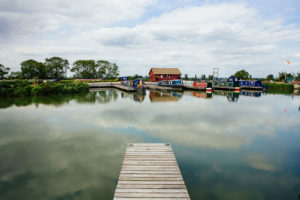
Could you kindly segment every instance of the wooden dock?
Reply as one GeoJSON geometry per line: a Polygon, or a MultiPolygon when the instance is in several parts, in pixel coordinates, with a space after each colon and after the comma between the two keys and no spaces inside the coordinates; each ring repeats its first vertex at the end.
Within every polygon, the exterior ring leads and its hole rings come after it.
{"type": "Polygon", "coordinates": [[[152,200],[156,199],[169,200],[190,200],[187,190],[175,157],[170,144],[158,143],[137,143],[133,144],[128,144],[123,163],[117,187],[115,193],[114,200],[152,200]]]}
{"type": "Polygon", "coordinates": [[[96,83],[88,83],[89,87],[92,88],[117,88],[117,89],[129,92],[134,92],[135,90],[134,88],[122,85],[120,82],[100,82],[96,83]]]}

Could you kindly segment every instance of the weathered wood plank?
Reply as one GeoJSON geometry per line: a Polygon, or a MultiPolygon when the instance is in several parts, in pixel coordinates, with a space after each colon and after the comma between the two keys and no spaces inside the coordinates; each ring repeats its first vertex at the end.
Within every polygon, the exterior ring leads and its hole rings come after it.
{"type": "Polygon", "coordinates": [[[151,192],[156,193],[187,193],[186,189],[185,188],[183,189],[118,189],[120,188],[116,189],[116,193],[132,192],[135,193],[147,193],[151,192]]]}
{"type": "Polygon", "coordinates": [[[124,184],[118,184],[117,189],[186,189],[186,186],[182,184],[183,185],[167,185],[161,184],[163,185],[158,184],[156,185],[147,185],[133,184],[129,185],[129,184],[122,185],[124,184]]]}
{"type": "Polygon", "coordinates": [[[140,174],[127,174],[121,173],[120,176],[120,178],[129,177],[142,177],[144,178],[149,177],[153,178],[151,177],[157,177],[161,178],[166,177],[171,178],[169,177],[181,178],[179,175],[178,177],[179,173],[173,174],[146,174],[148,173],[140,174]]]}
{"type": "Polygon", "coordinates": [[[182,178],[180,177],[127,177],[121,176],[120,178],[119,176],[119,181],[182,181],[182,178]]]}
{"type": "Polygon", "coordinates": [[[122,171],[121,171],[120,175],[123,174],[180,174],[180,171],[178,170],[151,170],[153,171],[147,170],[140,170],[142,171],[134,170],[124,170],[122,171]]]}
{"type": "Polygon", "coordinates": [[[164,197],[172,198],[176,197],[178,198],[182,197],[187,198],[189,197],[187,193],[151,193],[153,192],[145,193],[136,193],[130,192],[126,193],[126,192],[124,193],[115,193],[115,197],[122,197],[139,198],[150,198],[148,197],[155,198],[166,198],[164,197]]]}
{"type": "Polygon", "coordinates": [[[115,193],[114,200],[131,200],[138,199],[142,200],[153,199],[168,199],[177,200],[190,199],[184,182],[175,157],[170,144],[164,144],[148,143],[144,144],[140,143],[138,144],[129,144],[126,151],[117,187],[115,193]]]}
{"type": "MultiPolygon", "coordinates": [[[[117,197],[113,199],[116,200],[156,200],[159,198],[133,198],[129,197],[131,198],[129,198],[117,197]]],[[[167,200],[190,200],[190,198],[160,198],[158,199],[167,200]]]]}

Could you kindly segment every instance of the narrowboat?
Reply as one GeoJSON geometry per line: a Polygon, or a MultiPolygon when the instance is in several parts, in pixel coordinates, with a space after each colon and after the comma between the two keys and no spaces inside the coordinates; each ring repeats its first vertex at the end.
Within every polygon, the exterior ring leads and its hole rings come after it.
{"type": "Polygon", "coordinates": [[[240,80],[239,82],[241,90],[242,89],[256,89],[261,90],[262,88],[262,82],[259,80],[240,80]]]}
{"type": "Polygon", "coordinates": [[[193,85],[195,88],[199,88],[207,90],[205,91],[207,92],[212,92],[212,82],[204,81],[194,81],[193,85]]]}
{"type": "Polygon", "coordinates": [[[196,80],[198,81],[183,81],[183,87],[188,89],[199,90],[206,90],[207,92],[211,92],[212,90],[212,82],[204,81],[196,80]]]}
{"type": "Polygon", "coordinates": [[[178,79],[179,80],[166,80],[158,82],[158,86],[165,87],[180,88],[182,88],[183,84],[182,80],[178,79]]]}
{"type": "Polygon", "coordinates": [[[122,85],[126,87],[132,88],[136,91],[143,91],[145,89],[144,85],[144,81],[140,79],[135,79],[137,80],[127,81],[129,80],[125,81],[121,81],[122,85]]]}
{"type": "Polygon", "coordinates": [[[213,83],[213,89],[228,90],[233,90],[239,92],[240,90],[240,86],[238,78],[237,78],[233,76],[230,77],[226,79],[222,79],[214,80],[213,83]]]}

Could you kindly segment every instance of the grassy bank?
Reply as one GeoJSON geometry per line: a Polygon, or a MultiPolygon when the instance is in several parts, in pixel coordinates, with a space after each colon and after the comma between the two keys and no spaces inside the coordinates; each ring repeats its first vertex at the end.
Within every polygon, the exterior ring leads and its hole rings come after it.
{"type": "Polygon", "coordinates": [[[271,94],[289,94],[293,93],[294,89],[294,85],[293,84],[279,83],[264,83],[267,88],[267,92],[271,94]]]}
{"type": "Polygon", "coordinates": [[[16,97],[33,96],[50,95],[55,94],[53,95],[62,94],[76,94],[88,92],[89,90],[87,83],[79,82],[68,81],[56,82],[46,83],[42,83],[35,85],[28,81],[15,81],[11,82],[0,82],[0,97],[16,97]]]}

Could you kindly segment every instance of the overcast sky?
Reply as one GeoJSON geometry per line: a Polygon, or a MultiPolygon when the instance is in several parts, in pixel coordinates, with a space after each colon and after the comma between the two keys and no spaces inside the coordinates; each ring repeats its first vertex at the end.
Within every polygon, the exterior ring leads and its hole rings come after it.
{"type": "Polygon", "coordinates": [[[146,75],[151,67],[179,67],[183,74],[191,76],[205,74],[212,74],[212,67],[220,67],[220,76],[228,76],[241,69],[245,69],[256,77],[264,77],[270,73],[277,74],[277,71],[300,72],[300,0],[234,0],[230,1],[220,0],[100,0],[86,0],[82,1],[70,0],[0,0],[0,63],[10,68],[14,71],[20,70],[20,63],[27,59],[35,59],[42,62],[46,57],[57,56],[68,59],[71,64],[78,59],[103,59],[118,63],[121,75],[141,74],[146,75]],[[290,60],[291,64],[287,64],[286,60],[290,60]]]}

